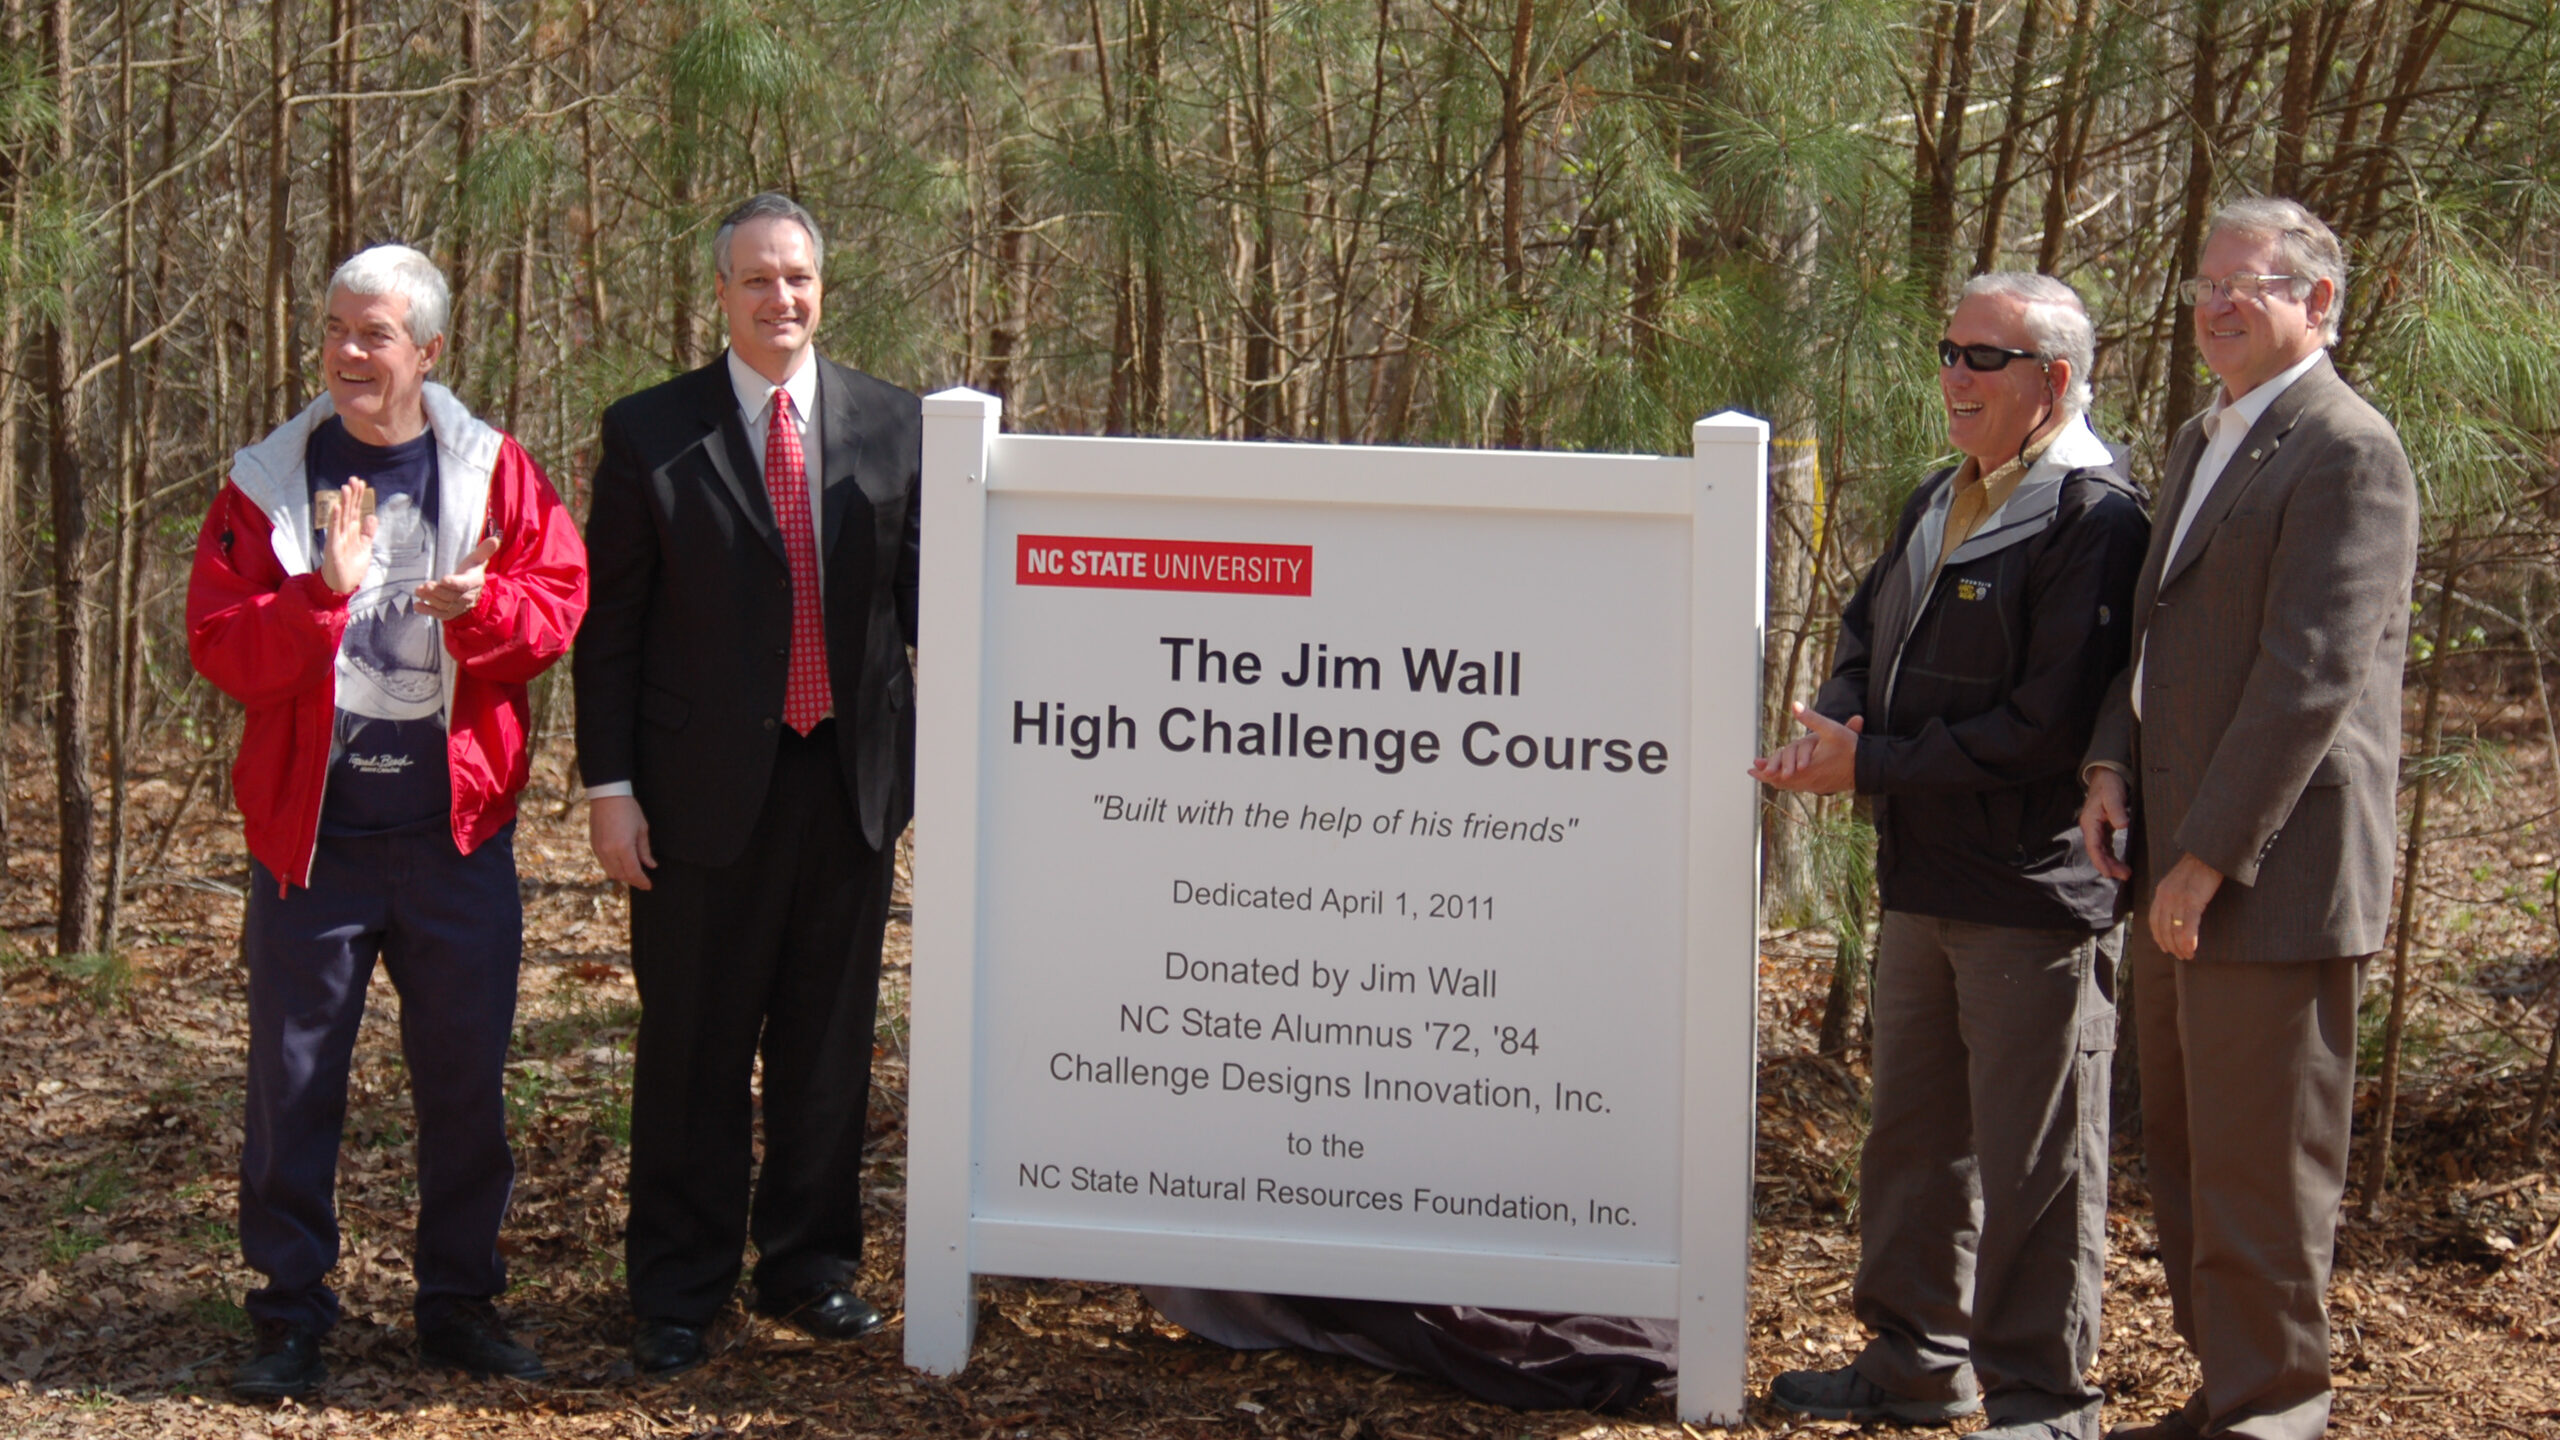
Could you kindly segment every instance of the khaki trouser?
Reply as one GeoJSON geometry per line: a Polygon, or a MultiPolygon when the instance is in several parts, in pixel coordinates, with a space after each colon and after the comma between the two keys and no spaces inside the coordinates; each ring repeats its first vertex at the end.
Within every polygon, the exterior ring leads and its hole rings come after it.
{"type": "Polygon", "coordinates": [[[2326,1430],[2331,1388],[2325,1299],[2345,1178],[2353,1100],[2356,1007],[2366,957],[2294,962],[2180,962],[2160,951],[2138,924],[2133,946],[2133,998],[2139,1017],[2145,1151],[2162,1261],[2177,1328],[2199,1360],[2203,1384],[2184,1412],[2203,1434],[2260,1440],[2312,1440],[2326,1430]]]}
{"type": "Polygon", "coordinates": [[[2097,1351],[2102,1293],[2115,935],[1991,926],[1888,911],[1880,932],[1875,984],[1872,1123],[1861,1161],[1861,1261],[1853,1289],[1854,1312],[1875,1334],[1854,1365],[1868,1380],[1906,1399],[1963,1399],[1980,1391],[1993,1423],[2046,1421],[2086,1440],[2098,1440],[2101,1393],[2085,1379],[2097,1351]]]}

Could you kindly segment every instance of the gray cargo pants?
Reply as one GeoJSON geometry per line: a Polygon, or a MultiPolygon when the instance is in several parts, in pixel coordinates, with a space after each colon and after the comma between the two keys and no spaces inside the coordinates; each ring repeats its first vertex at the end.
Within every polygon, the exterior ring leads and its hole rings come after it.
{"type": "Polygon", "coordinates": [[[2101,1394],[2085,1377],[2097,1354],[2105,1247],[2109,1071],[2114,1039],[2113,977],[2122,935],[2000,927],[1887,911],[1881,925],[1874,992],[1872,1124],[1860,1165],[1861,1261],[1853,1287],[1854,1313],[1875,1335],[1853,1364],[1868,1380],[1906,1399],[1957,1399],[1981,1392],[1992,1423],[2042,1421],[2099,1440],[2101,1394]]]}

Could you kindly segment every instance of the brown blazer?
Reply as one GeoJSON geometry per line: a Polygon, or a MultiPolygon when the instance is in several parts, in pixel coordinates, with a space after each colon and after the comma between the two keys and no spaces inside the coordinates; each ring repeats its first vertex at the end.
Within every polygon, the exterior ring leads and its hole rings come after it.
{"type": "Polygon", "coordinates": [[[2244,439],[2174,556],[2166,554],[2205,440],[2200,416],[2182,426],[2171,447],[2160,506],[2133,603],[2135,654],[2144,656],[2144,717],[2131,713],[2131,666],[2118,676],[2102,709],[2086,759],[2135,776],[2137,896],[2188,853],[2227,877],[2200,924],[2199,960],[2303,960],[2368,954],[2381,949],[2390,906],[2403,669],[2418,531],[2418,504],[2410,465],[2390,423],[2345,385],[2325,356],[2273,402],[2244,439]]]}

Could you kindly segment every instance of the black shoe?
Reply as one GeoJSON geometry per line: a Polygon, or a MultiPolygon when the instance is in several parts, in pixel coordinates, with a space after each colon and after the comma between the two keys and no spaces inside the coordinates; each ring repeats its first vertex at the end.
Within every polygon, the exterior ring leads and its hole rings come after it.
{"type": "Polygon", "coordinates": [[[547,1370],[535,1352],[513,1339],[491,1304],[483,1299],[454,1302],[433,1321],[419,1326],[418,1343],[421,1359],[480,1376],[537,1382],[547,1378],[547,1370]]]}
{"type": "Polygon", "coordinates": [[[1976,1413],[1983,1408],[1978,1398],[1963,1397],[1941,1400],[1911,1400],[1880,1388],[1851,1366],[1824,1371],[1797,1370],[1779,1373],[1768,1389],[1769,1398],[1783,1408],[1817,1419],[1846,1420],[1866,1425],[1889,1421],[1904,1424],[1933,1424],[1976,1413]]]}
{"type": "Polygon", "coordinates": [[[643,1320],[631,1343],[630,1352],[635,1368],[644,1376],[667,1379],[703,1364],[707,1354],[703,1327],[667,1320],[643,1320]]]}
{"type": "Polygon", "coordinates": [[[260,1401],[305,1397],[326,1378],[326,1368],[320,1354],[320,1334],[316,1329],[279,1320],[258,1320],[253,1358],[233,1371],[228,1389],[237,1400],[260,1401]]]}
{"type": "Polygon", "coordinates": [[[869,1334],[883,1326],[886,1317],[875,1307],[850,1290],[839,1286],[825,1286],[792,1296],[776,1298],[759,1293],[755,1306],[756,1313],[779,1320],[817,1339],[846,1340],[869,1334]]]}

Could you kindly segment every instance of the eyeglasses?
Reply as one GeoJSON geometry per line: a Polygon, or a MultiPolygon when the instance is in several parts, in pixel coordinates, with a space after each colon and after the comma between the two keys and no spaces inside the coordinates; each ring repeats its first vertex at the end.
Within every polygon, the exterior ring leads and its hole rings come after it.
{"type": "Polygon", "coordinates": [[[1938,342],[1937,351],[1942,368],[1953,368],[1961,359],[1968,368],[1978,373],[1991,373],[2003,370],[2013,360],[2034,360],[2043,363],[2033,352],[2010,349],[1987,344],[1960,345],[1950,340],[1943,339],[1938,342]]]}
{"type": "Polygon", "coordinates": [[[2297,298],[2297,286],[2304,284],[2303,277],[2288,275],[2264,275],[2241,272],[2218,281],[2204,278],[2191,278],[2181,282],[2177,291],[2189,306],[2204,304],[2210,296],[2219,293],[2236,302],[2261,303],[2281,283],[2287,298],[2297,298]]]}

